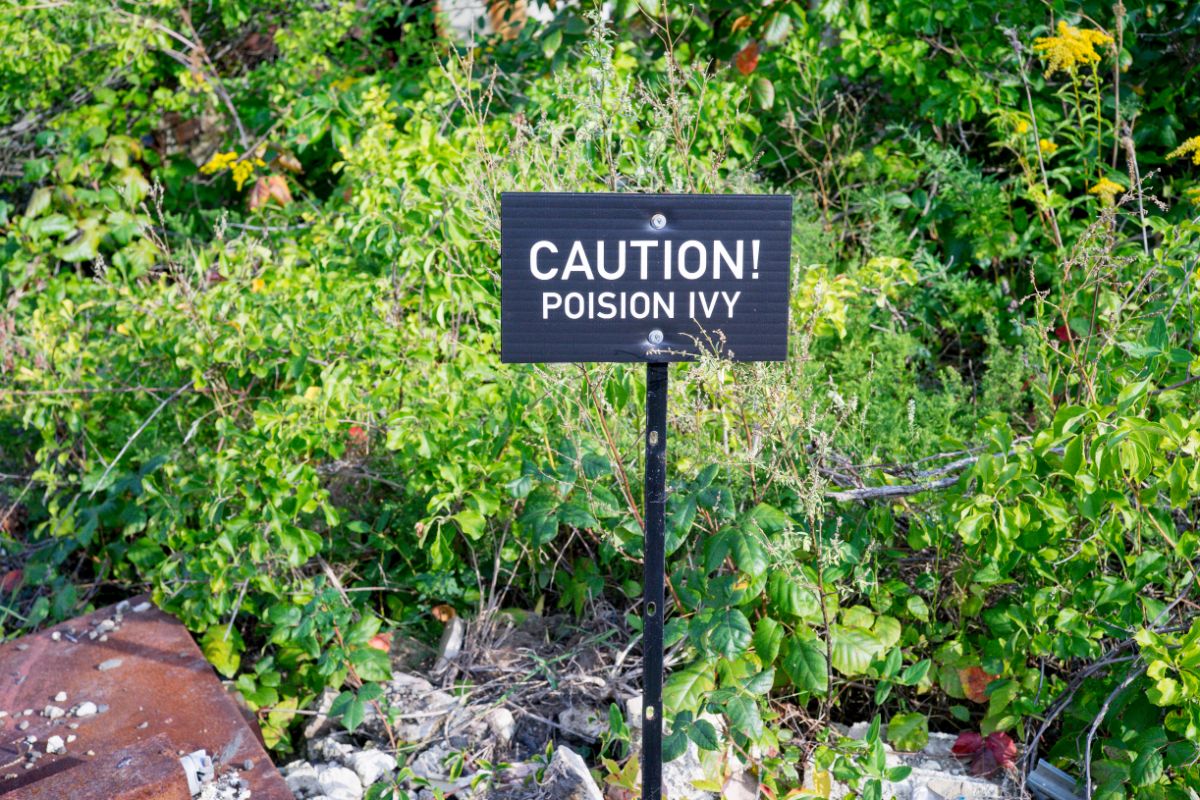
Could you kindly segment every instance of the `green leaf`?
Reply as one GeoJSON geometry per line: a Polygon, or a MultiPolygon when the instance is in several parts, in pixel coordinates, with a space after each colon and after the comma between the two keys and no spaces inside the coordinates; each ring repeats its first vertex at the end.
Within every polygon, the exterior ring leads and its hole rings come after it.
{"type": "Polygon", "coordinates": [[[756,531],[740,531],[734,535],[732,542],[732,548],[734,560],[739,570],[754,578],[760,577],[766,570],[769,562],[766,551],[756,531]]]}
{"type": "Polygon", "coordinates": [[[773,106],[775,99],[775,89],[772,81],[768,78],[759,76],[754,80],[751,87],[753,96],[759,107],[764,110],[769,109],[773,106]]]}
{"type": "Polygon", "coordinates": [[[1156,783],[1162,778],[1164,771],[1163,757],[1161,751],[1156,749],[1147,749],[1139,752],[1131,767],[1131,779],[1135,786],[1148,786],[1156,783]]]}
{"type": "Polygon", "coordinates": [[[925,715],[914,712],[895,714],[889,722],[887,736],[889,742],[898,750],[906,752],[917,752],[924,748],[929,742],[928,720],[925,715]]]}
{"type": "Polygon", "coordinates": [[[714,751],[720,749],[720,740],[715,726],[706,719],[697,719],[688,730],[688,736],[701,750],[714,751]]]}
{"type": "Polygon", "coordinates": [[[663,690],[663,701],[666,711],[677,712],[684,710],[695,710],[703,700],[705,695],[713,690],[715,683],[713,672],[713,662],[706,660],[699,660],[682,669],[673,672],[665,682],[663,690]]]}
{"type": "Polygon", "coordinates": [[[241,635],[236,629],[226,625],[214,625],[207,629],[200,642],[201,649],[207,659],[219,673],[228,678],[232,678],[237,672],[240,665],[240,654],[245,648],[241,635]]]}
{"type": "Polygon", "coordinates": [[[915,618],[922,621],[928,621],[929,617],[929,609],[924,599],[918,595],[910,595],[906,601],[906,608],[911,615],[915,618]]]}
{"type": "Polygon", "coordinates": [[[670,762],[680,757],[687,751],[689,726],[678,725],[668,734],[662,740],[663,762],[670,762]]]}
{"type": "Polygon", "coordinates": [[[752,643],[755,651],[764,667],[774,663],[783,640],[784,634],[783,626],[768,616],[761,617],[756,625],[752,643]]]}
{"type": "Polygon", "coordinates": [[[792,636],[787,639],[783,646],[781,664],[785,672],[795,686],[799,689],[814,693],[827,691],[828,683],[828,675],[826,663],[826,654],[821,642],[814,638],[805,638],[798,636],[792,636]]]}
{"type": "Polygon", "coordinates": [[[743,654],[750,645],[752,634],[749,622],[741,610],[734,608],[718,612],[714,619],[709,638],[714,653],[731,660],[743,654]]]}
{"type": "Polygon", "coordinates": [[[847,676],[857,676],[865,674],[870,664],[882,649],[879,641],[867,630],[855,627],[836,625],[831,625],[830,630],[832,645],[832,662],[834,669],[847,676]]]}
{"type": "Polygon", "coordinates": [[[756,739],[762,735],[763,726],[757,702],[753,697],[742,695],[735,695],[726,702],[724,709],[733,727],[750,738],[756,739]]]}

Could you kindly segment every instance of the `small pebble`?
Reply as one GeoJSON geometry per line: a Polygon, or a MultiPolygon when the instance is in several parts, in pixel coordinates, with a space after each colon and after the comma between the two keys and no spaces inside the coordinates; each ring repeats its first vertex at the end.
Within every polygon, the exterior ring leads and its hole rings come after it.
{"type": "Polygon", "coordinates": [[[22,713],[23,716],[31,716],[35,713],[33,709],[25,709],[22,713]]]}
{"type": "Polygon", "coordinates": [[[52,736],[47,740],[46,747],[46,754],[64,753],[66,749],[63,739],[58,736],[52,736]]]}
{"type": "Polygon", "coordinates": [[[87,756],[95,756],[95,751],[91,750],[89,750],[85,752],[87,756]]]}
{"type": "Polygon", "coordinates": [[[151,608],[151,602],[143,602],[135,606],[131,609],[136,613],[143,613],[151,608]]]}
{"type": "Polygon", "coordinates": [[[102,672],[111,670],[121,666],[123,662],[123,660],[119,658],[112,658],[114,659],[109,659],[97,665],[97,669],[102,672]]]}
{"type": "Polygon", "coordinates": [[[98,639],[99,642],[107,642],[108,638],[107,634],[103,634],[105,635],[101,635],[98,639]]]}
{"type": "Polygon", "coordinates": [[[76,717],[89,717],[94,715],[99,712],[96,704],[90,701],[85,701],[76,708],[74,713],[76,717]]]}
{"type": "Polygon", "coordinates": [[[68,724],[68,728],[72,730],[75,730],[79,728],[79,723],[74,723],[74,722],[68,724]]]}
{"type": "Polygon", "coordinates": [[[69,734],[66,738],[66,742],[69,744],[72,743],[77,740],[77,736],[73,734],[69,734]]]}
{"type": "Polygon", "coordinates": [[[254,763],[252,759],[246,759],[241,766],[244,771],[249,771],[253,769],[254,763]]]}
{"type": "Polygon", "coordinates": [[[25,730],[29,728],[29,721],[23,720],[16,726],[20,730],[25,730]]]}
{"type": "Polygon", "coordinates": [[[4,718],[8,716],[8,712],[6,711],[0,711],[0,718],[4,718]]]}
{"type": "Polygon", "coordinates": [[[55,631],[51,633],[51,639],[54,641],[60,641],[62,637],[61,633],[59,631],[55,631]]]}
{"type": "Polygon", "coordinates": [[[137,727],[138,730],[142,730],[148,728],[149,724],[148,721],[143,721],[145,722],[140,723],[137,727]]]}
{"type": "Polygon", "coordinates": [[[49,705],[44,708],[43,715],[52,720],[60,718],[65,715],[65,711],[60,707],[52,705],[49,705]]]}
{"type": "Polygon", "coordinates": [[[31,735],[26,737],[24,741],[28,744],[32,745],[37,743],[38,739],[37,735],[31,735]]]}
{"type": "Polygon", "coordinates": [[[63,691],[59,691],[54,697],[54,701],[59,703],[64,702],[68,699],[67,693],[63,691]]]}
{"type": "Polygon", "coordinates": [[[20,643],[16,646],[19,651],[26,651],[29,649],[29,645],[25,643],[20,643]]]}

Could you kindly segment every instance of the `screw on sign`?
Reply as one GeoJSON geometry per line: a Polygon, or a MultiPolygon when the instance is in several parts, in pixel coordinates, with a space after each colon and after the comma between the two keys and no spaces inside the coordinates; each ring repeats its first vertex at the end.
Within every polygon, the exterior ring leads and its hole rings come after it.
{"type": "Polygon", "coordinates": [[[646,427],[643,632],[644,678],[642,780],[644,800],[661,799],[663,649],[668,363],[694,360],[705,351],[740,362],[786,360],[790,266],[791,197],[767,195],[688,195],[509,193],[502,195],[502,237],[501,356],[504,363],[589,362],[641,362],[646,364],[646,427]]]}

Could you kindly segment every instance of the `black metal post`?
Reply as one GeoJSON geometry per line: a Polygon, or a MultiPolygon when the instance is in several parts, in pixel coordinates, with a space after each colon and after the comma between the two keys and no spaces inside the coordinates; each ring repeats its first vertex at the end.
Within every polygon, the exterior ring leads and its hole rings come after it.
{"type": "Polygon", "coordinates": [[[665,576],[664,540],[666,491],[666,423],[667,409],[668,367],[667,363],[647,363],[646,411],[647,415],[644,497],[644,555],[643,657],[644,689],[643,703],[642,800],[662,800],[662,713],[664,584],[665,576]]]}

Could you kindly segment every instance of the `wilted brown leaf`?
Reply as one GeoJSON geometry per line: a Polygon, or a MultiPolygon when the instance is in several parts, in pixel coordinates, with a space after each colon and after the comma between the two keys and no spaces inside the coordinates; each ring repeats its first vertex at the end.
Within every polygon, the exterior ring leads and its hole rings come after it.
{"type": "Polygon", "coordinates": [[[757,42],[752,41],[735,56],[734,63],[738,71],[743,75],[749,75],[754,72],[757,66],[759,58],[759,47],[757,42]]]}
{"type": "Polygon", "coordinates": [[[981,667],[973,666],[959,670],[959,677],[962,684],[963,692],[966,697],[976,703],[985,703],[989,701],[986,692],[986,688],[995,677],[986,673],[981,667]]]}
{"type": "Polygon", "coordinates": [[[257,210],[273,200],[281,206],[288,206],[293,199],[285,177],[277,174],[271,174],[257,179],[248,196],[248,203],[250,210],[257,210]]]}

